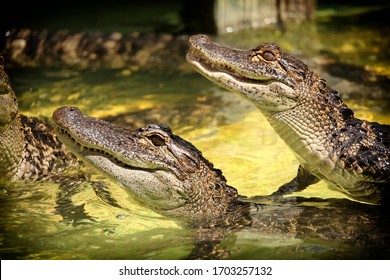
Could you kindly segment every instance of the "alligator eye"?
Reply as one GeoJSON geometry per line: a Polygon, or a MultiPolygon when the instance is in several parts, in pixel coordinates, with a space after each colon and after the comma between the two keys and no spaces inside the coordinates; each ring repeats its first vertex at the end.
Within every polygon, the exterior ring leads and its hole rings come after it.
{"type": "Polygon", "coordinates": [[[157,146],[161,146],[165,144],[165,140],[161,137],[158,135],[150,135],[148,136],[147,136],[149,140],[153,143],[153,145],[157,146]]]}
{"type": "Polygon", "coordinates": [[[264,60],[265,59],[267,61],[275,61],[276,59],[275,55],[271,52],[269,51],[265,51],[265,52],[261,54],[264,60]]]}

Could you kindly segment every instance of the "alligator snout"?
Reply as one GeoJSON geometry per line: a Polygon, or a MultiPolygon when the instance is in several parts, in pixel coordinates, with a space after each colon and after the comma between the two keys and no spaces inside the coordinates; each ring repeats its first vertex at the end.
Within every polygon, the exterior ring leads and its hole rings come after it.
{"type": "Polygon", "coordinates": [[[71,119],[80,118],[78,117],[82,116],[82,112],[77,107],[69,106],[62,106],[64,107],[57,108],[53,113],[52,117],[55,123],[61,127],[65,125],[67,119],[71,119]]]}

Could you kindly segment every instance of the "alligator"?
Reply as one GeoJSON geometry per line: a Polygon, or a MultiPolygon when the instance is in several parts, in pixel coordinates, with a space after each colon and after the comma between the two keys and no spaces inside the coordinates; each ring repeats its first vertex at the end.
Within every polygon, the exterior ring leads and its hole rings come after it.
{"type": "Polygon", "coordinates": [[[98,32],[72,32],[68,30],[63,30],[51,31],[43,30],[39,31],[25,28],[26,29],[13,29],[7,32],[4,41],[4,46],[1,50],[2,55],[6,58],[8,67],[70,67],[78,69],[90,69],[103,68],[116,69],[126,67],[133,69],[140,67],[154,69],[164,67],[164,70],[169,66],[175,69],[186,68],[185,61],[182,59],[185,54],[188,36],[184,35],[178,35],[134,32],[129,34],[114,32],[105,34],[98,32]],[[170,60],[165,60],[168,55],[170,60]]]}
{"type": "Polygon", "coordinates": [[[0,141],[0,181],[27,181],[41,180],[55,173],[60,173],[71,166],[78,163],[77,158],[71,153],[67,149],[58,139],[50,125],[35,117],[26,116],[19,113],[17,100],[8,76],[4,69],[3,58],[0,58],[0,141]]]}
{"type": "Polygon", "coordinates": [[[390,185],[390,126],[355,118],[353,112],[344,102],[337,91],[330,88],[325,80],[309,69],[305,63],[282,50],[279,46],[273,43],[265,43],[251,50],[235,49],[215,43],[208,36],[199,34],[190,37],[186,60],[202,75],[219,86],[242,96],[254,104],[263,114],[277,133],[293,152],[300,164],[295,178],[282,186],[270,196],[276,197],[300,191],[323,179],[330,188],[342,192],[351,199],[365,203],[388,205],[390,185]]]}
{"type": "MultiPolygon", "coordinates": [[[[151,124],[135,130],[118,126],[104,120],[86,116],[77,107],[65,106],[54,110],[53,117],[56,132],[60,140],[78,157],[121,186],[141,205],[169,218],[176,220],[194,231],[196,244],[204,244],[199,248],[203,255],[209,246],[204,245],[220,239],[229,232],[252,230],[266,234],[291,236],[298,239],[311,240],[336,241],[351,245],[357,248],[364,248],[361,252],[375,248],[384,256],[389,256],[389,241],[390,227],[384,213],[376,206],[354,202],[346,199],[336,200],[308,200],[298,198],[275,203],[261,197],[248,198],[240,195],[236,189],[228,185],[221,171],[213,166],[193,144],[174,134],[169,127],[163,124],[151,124]]],[[[221,257],[221,251],[211,246],[209,257],[221,257]]],[[[199,252],[191,254],[189,258],[199,258],[199,252]]]]}

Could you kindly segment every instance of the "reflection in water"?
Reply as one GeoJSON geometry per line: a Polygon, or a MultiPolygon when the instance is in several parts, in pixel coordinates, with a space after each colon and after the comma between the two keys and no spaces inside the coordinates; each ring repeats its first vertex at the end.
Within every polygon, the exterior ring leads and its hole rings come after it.
{"type": "MultiPolygon", "coordinates": [[[[120,125],[138,127],[150,122],[163,122],[171,126],[174,132],[193,143],[218,168],[222,169],[229,184],[237,188],[242,195],[261,195],[270,193],[295,176],[297,165],[295,158],[286,146],[278,137],[258,110],[242,98],[217,88],[196,73],[144,71],[135,72],[120,70],[77,71],[62,69],[10,69],[9,74],[12,80],[22,113],[45,118],[49,121],[53,110],[62,105],[75,105],[88,115],[105,118],[120,125]]],[[[193,248],[190,232],[176,223],[140,206],[119,187],[87,168],[93,180],[102,181],[107,185],[110,193],[120,207],[115,207],[97,195],[92,185],[85,185],[68,198],[61,198],[61,186],[49,183],[29,184],[17,186],[0,186],[0,197],[2,208],[0,219],[1,233],[1,243],[0,254],[2,259],[178,259],[187,257],[193,248]]],[[[244,231],[236,235],[227,236],[222,242],[223,246],[230,248],[232,258],[274,259],[283,258],[353,258],[353,250],[342,244],[305,242],[285,235],[270,236],[248,231],[244,231]]],[[[387,78],[371,85],[375,88],[389,82],[389,58],[381,56],[380,63],[372,57],[361,55],[363,46],[354,42],[364,35],[364,42],[378,38],[376,32],[367,28],[360,32],[332,30],[325,33],[320,26],[314,37],[331,52],[338,53],[337,44],[343,38],[344,42],[341,46],[344,63],[352,63],[352,57],[357,59],[354,63],[387,78]]],[[[353,109],[358,117],[390,124],[389,97],[381,93],[371,100],[366,95],[343,94],[343,87],[350,88],[351,82],[344,78],[330,77],[337,85],[348,106],[353,109]]],[[[321,182],[302,192],[302,197],[341,198],[343,194],[332,192],[321,182]]],[[[256,38],[247,41],[239,40],[246,47],[253,47],[259,43],[260,36],[253,34],[240,34],[246,38],[256,38]]],[[[309,65],[321,61],[321,55],[314,57],[313,49],[303,54],[310,55],[309,65]]],[[[220,40],[237,42],[236,33],[220,40]]],[[[301,47],[305,42],[301,41],[296,45],[301,47]]],[[[382,44],[372,44],[381,48],[382,44]]],[[[277,41],[284,39],[276,36],[277,41]]]]}

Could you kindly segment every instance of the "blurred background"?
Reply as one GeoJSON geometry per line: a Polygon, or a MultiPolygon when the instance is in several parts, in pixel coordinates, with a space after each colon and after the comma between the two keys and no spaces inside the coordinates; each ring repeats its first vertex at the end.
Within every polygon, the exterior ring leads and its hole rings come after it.
{"type": "Polygon", "coordinates": [[[261,27],[274,24],[280,26],[281,24],[300,23],[326,17],[330,20],[339,17],[356,15],[352,20],[371,25],[378,24],[387,25],[386,16],[389,7],[388,0],[375,0],[371,1],[355,0],[338,1],[334,0],[203,0],[196,1],[184,0],[173,0],[159,1],[155,0],[133,1],[129,0],[101,1],[80,1],[70,0],[59,3],[52,1],[38,1],[21,4],[17,2],[9,2],[4,9],[0,22],[3,31],[12,28],[25,28],[54,30],[59,29],[69,29],[73,31],[90,31],[97,30],[105,32],[158,32],[177,33],[181,32],[198,33],[219,33],[236,31],[240,29],[261,27]],[[366,14],[367,22],[358,15],[376,12],[377,16],[369,18],[366,14]]]}

